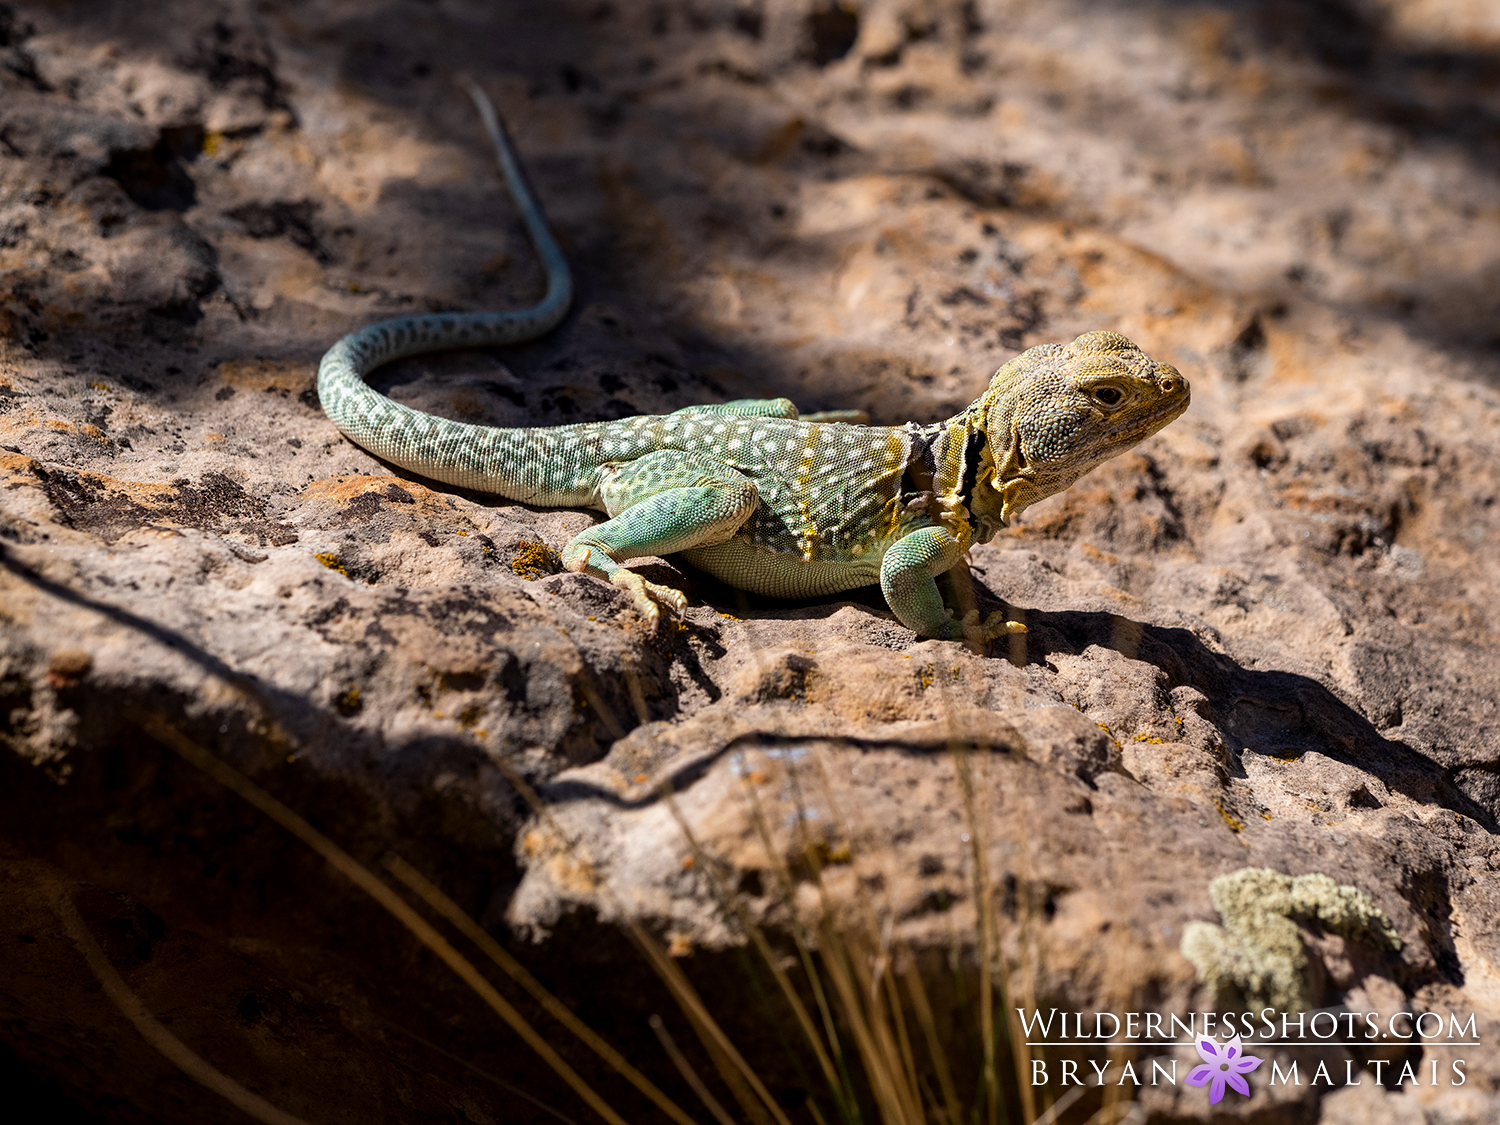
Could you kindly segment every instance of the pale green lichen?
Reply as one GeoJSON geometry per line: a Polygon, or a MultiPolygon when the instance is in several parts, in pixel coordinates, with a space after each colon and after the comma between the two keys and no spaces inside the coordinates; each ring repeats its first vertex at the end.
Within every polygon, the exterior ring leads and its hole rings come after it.
{"type": "Polygon", "coordinates": [[[1180,951],[1197,969],[1199,980],[1220,996],[1240,994],[1249,1006],[1268,1005],[1280,1011],[1304,1011],[1311,1007],[1309,965],[1298,922],[1319,924],[1324,930],[1379,948],[1399,951],[1402,944],[1387,916],[1361,891],[1320,874],[1292,877],[1264,868],[1246,868],[1214,879],[1209,885],[1210,897],[1224,922],[1223,926],[1194,921],[1185,928],[1180,951]]]}

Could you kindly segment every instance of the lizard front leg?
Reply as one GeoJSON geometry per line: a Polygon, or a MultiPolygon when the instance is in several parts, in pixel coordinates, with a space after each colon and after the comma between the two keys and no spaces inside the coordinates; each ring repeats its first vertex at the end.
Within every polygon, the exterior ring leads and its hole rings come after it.
{"type": "Polygon", "coordinates": [[[598,495],[612,518],[579,534],[565,548],[562,558],[566,569],[598,576],[629,592],[652,633],[659,623],[658,601],[679,613],[686,608],[686,598],[680,591],[650,582],[621,564],[629,559],[646,556],[662,556],[700,546],[710,546],[729,539],[754,509],[759,497],[754,481],[722,462],[673,450],[660,450],[623,465],[607,467],[598,495]]]}
{"type": "Polygon", "coordinates": [[[904,536],[889,548],[882,559],[881,586],[889,606],[901,622],[920,636],[939,639],[964,639],[977,643],[984,643],[1004,633],[1025,631],[1025,625],[1006,620],[1003,614],[993,613],[981,624],[976,610],[959,622],[945,607],[934,577],[949,570],[962,555],[962,546],[950,532],[941,527],[931,526],[918,529],[904,536]]]}

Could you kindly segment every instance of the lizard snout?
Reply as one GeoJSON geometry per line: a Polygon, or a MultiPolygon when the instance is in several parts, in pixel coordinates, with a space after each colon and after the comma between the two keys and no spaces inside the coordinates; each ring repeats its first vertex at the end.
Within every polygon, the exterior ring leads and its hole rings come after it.
{"type": "Polygon", "coordinates": [[[1166,396],[1171,396],[1189,391],[1187,382],[1176,369],[1169,367],[1164,367],[1157,378],[1157,385],[1160,392],[1166,396]]]}

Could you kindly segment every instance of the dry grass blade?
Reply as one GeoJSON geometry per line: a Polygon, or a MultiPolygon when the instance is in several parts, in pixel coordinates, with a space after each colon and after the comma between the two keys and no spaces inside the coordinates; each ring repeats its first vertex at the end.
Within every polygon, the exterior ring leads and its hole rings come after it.
{"type": "Polygon", "coordinates": [[[888,955],[884,950],[885,938],[882,934],[882,949],[878,951],[859,947],[853,943],[845,943],[846,958],[853,967],[865,998],[865,1017],[870,1039],[878,1052],[877,1058],[865,1060],[878,1065],[898,1102],[901,1120],[920,1124],[925,1120],[921,1096],[898,996],[889,988],[888,955]]]}
{"type": "MultiPolygon", "coordinates": [[[[899,1087],[908,1113],[916,1120],[923,1120],[923,1087],[919,1078],[894,971],[895,959],[905,952],[891,939],[895,920],[887,909],[883,923],[859,870],[859,856],[852,843],[852,823],[844,813],[825,760],[821,754],[814,759],[823,792],[834,822],[845,825],[846,834],[850,834],[850,862],[856,877],[853,884],[856,896],[862,907],[869,937],[878,954],[873,959],[872,978],[864,981],[872,1012],[877,1014],[876,1026],[881,1033],[878,1037],[887,1048],[893,1031],[905,1084],[899,1087]],[[876,992],[877,987],[884,990],[884,1003],[876,992]]],[[[934,1035],[930,1042],[936,1063],[943,1065],[934,1035]]],[[[818,875],[821,892],[821,868],[814,853],[810,858],[818,875]]],[[[887,886],[885,875],[881,872],[880,881],[887,886]]],[[[956,1100],[951,1109],[956,1112],[956,1100]]]]}
{"type": "MultiPolygon", "coordinates": [[[[790,1121],[756,1074],[739,1053],[708,1011],[692,985],[640,923],[632,919],[626,923],[630,934],[669,989],[712,1053],[717,1048],[753,1091],[779,1125],[790,1125],[790,1121]]],[[[762,1116],[752,1108],[753,1100],[744,1107],[752,1117],[762,1116]]],[[[730,1080],[731,1090],[736,1085],[730,1080]]]]}
{"type": "Polygon", "coordinates": [[[979,992],[985,1102],[990,1125],[997,1125],[1003,1108],[1000,1098],[996,1060],[996,1033],[994,1015],[993,968],[999,942],[996,934],[993,895],[988,876],[985,853],[978,830],[979,821],[969,748],[961,742],[954,742],[951,748],[968,826],[979,944],[979,992]]]}
{"type": "Polygon", "coordinates": [[[903,1007],[892,970],[890,953],[882,955],[883,968],[879,975],[881,985],[885,993],[885,1009],[896,1034],[896,1040],[904,1070],[909,1103],[921,1121],[921,1090],[903,1007]]]}
{"type": "Polygon", "coordinates": [[[1033,1125],[1052,1125],[1060,1116],[1064,1112],[1082,1097],[1090,1088],[1083,1085],[1077,1085],[1068,1090],[1060,1097],[1040,1116],[1033,1121],[1033,1125]]]}
{"type": "MultiPolygon", "coordinates": [[[[779,1125],[792,1125],[783,1111],[707,1010],[694,988],[661,947],[621,903],[615,900],[615,904],[630,936],[653,969],[666,985],[698,1034],[730,1087],[756,1125],[769,1115],[779,1125]],[[742,1091],[747,1085],[756,1097],[744,1097],[742,1091]]],[[[560,839],[567,840],[567,836],[530,784],[503,761],[496,763],[507,780],[560,839]]]]}
{"type": "Polygon", "coordinates": [[[612,1047],[559,1001],[489,934],[476,923],[439,889],[397,855],[390,854],[385,863],[392,874],[462,933],[556,1018],[679,1125],[696,1125],[691,1118],[612,1047]]]}
{"type": "Polygon", "coordinates": [[[824,944],[823,960],[861,1059],[878,1108],[886,1125],[921,1125],[921,1118],[912,1119],[894,1077],[899,1067],[878,1042],[875,1022],[869,1019],[862,1000],[859,985],[851,965],[852,958],[845,942],[829,925],[822,930],[824,944]]]}
{"type": "Polygon", "coordinates": [[[574,1120],[520,1088],[479,1067],[410,1030],[378,1015],[371,1013],[372,1018],[398,1034],[406,1037],[476,1075],[498,1086],[513,1096],[518,1097],[566,1125],[578,1125],[574,1120]]]}
{"type": "Polygon", "coordinates": [[[1118,1101],[1106,1105],[1089,1118],[1087,1125],[1145,1125],[1146,1113],[1139,1103],[1132,1101],[1118,1101]]]}
{"type": "MultiPolygon", "coordinates": [[[[668,807],[688,842],[696,861],[714,885],[717,896],[725,907],[732,911],[772,973],[794,1013],[836,1098],[846,1097],[832,1059],[820,1038],[810,1015],[776,956],[762,930],[749,915],[736,895],[731,892],[717,875],[716,866],[707,855],[691,830],[672,796],[668,792],[666,799],[668,807]]],[[[804,967],[815,981],[815,995],[821,998],[821,985],[816,983],[810,955],[804,955],[804,967]]],[[[799,951],[806,953],[806,944],[798,941],[799,951]]],[[[831,1023],[831,1017],[825,1011],[825,1023],[831,1023]]]]}
{"type": "Polygon", "coordinates": [[[667,1055],[687,1083],[699,1097],[719,1125],[737,1125],[702,1081],[678,1047],[658,1015],[653,1014],[648,1021],[667,1055]]]}
{"type": "Polygon", "coordinates": [[[882,1116],[887,1125],[920,1125],[925,1119],[913,1067],[908,1071],[898,1046],[890,1014],[882,1000],[875,966],[885,961],[885,938],[867,901],[866,919],[871,932],[869,948],[841,932],[836,924],[836,914],[822,875],[824,865],[816,843],[807,830],[808,821],[797,776],[794,770],[788,776],[797,805],[796,825],[805,858],[822,908],[821,934],[824,965],[831,979],[882,1116]]]}
{"type": "Polygon", "coordinates": [[[818,1054],[820,1063],[836,1060],[838,1076],[837,1081],[826,1065],[825,1072],[847,1122],[858,1122],[860,1118],[832,1011],[812,954],[811,943],[796,907],[791,873],[774,842],[754,785],[746,787],[750,799],[752,821],[776,876],[781,898],[790,919],[792,936],[819,1011],[833,1059],[829,1060],[809,1022],[805,1027],[809,1038],[818,1054]]]}
{"type": "Polygon", "coordinates": [[[90,932],[66,891],[58,886],[53,895],[53,909],[108,998],[149,1044],[196,1082],[228,1101],[245,1114],[266,1125],[309,1125],[305,1120],[282,1110],[240,1084],[202,1058],[154,1017],[144,1002],[127,985],[90,932]]]}
{"type": "Polygon", "coordinates": [[[799,809],[797,823],[804,853],[823,912],[822,927],[823,961],[836,985],[836,991],[884,1120],[890,1125],[910,1122],[916,1125],[924,1120],[918,1088],[905,1082],[905,1072],[876,979],[875,969],[884,940],[872,913],[866,913],[872,933],[869,947],[862,945],[855,936],[842,933],[835,924],[836,913],[823,877],[822,857],[806,829],[807,817],[803,814],[800,789],[795,787],[799,809]]]}
{"type": "Polygon", "coordinates": [[[130,718],[149,735],[253,805],[319,854],[332,866],[382,906],[428,947],[519,1035],[597,1113],[612,1125],[625,1125],[624,1121],[552,1048],[461,953],[399,895],[300,816],[261,787],[154,715],[135,713],[130,718]]]}
{"type": "Polygon", "coordinates": [[[929,1054],[936,1070],[949,1125],[961,1125],[963,1116],[957,1093],[947,1061],[946,1054],[941,1045],[928,996],[913,956],[911,966],[901,974],[918,1023],[923,1032],[929,1054]]]}

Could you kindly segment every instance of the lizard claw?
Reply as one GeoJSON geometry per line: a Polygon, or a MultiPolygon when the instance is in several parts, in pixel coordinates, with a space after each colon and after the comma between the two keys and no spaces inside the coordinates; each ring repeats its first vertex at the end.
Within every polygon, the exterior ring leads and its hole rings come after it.
{"type": "Polygon", "coordinates": [[[632,597],[634,606],[644,619],[648,633],[653,634],[657,631],[660,621],[658,602],[680,615],[687,609],[687,597],[679,591],[659,584],[650,582],[629,569],[623,569],[610,576],[611,584],[628,592],[632,597]]]}
{"type": "Polygon", "coordinates": [[[997,611],[991,613],[981,624],[977,610],[972,610],[964,615],[961,624],[964,638],[969,641],[982,644],[1006,634],[1023,634],[1028,631],[1024,623],[1009,618],[997,611]]]}

